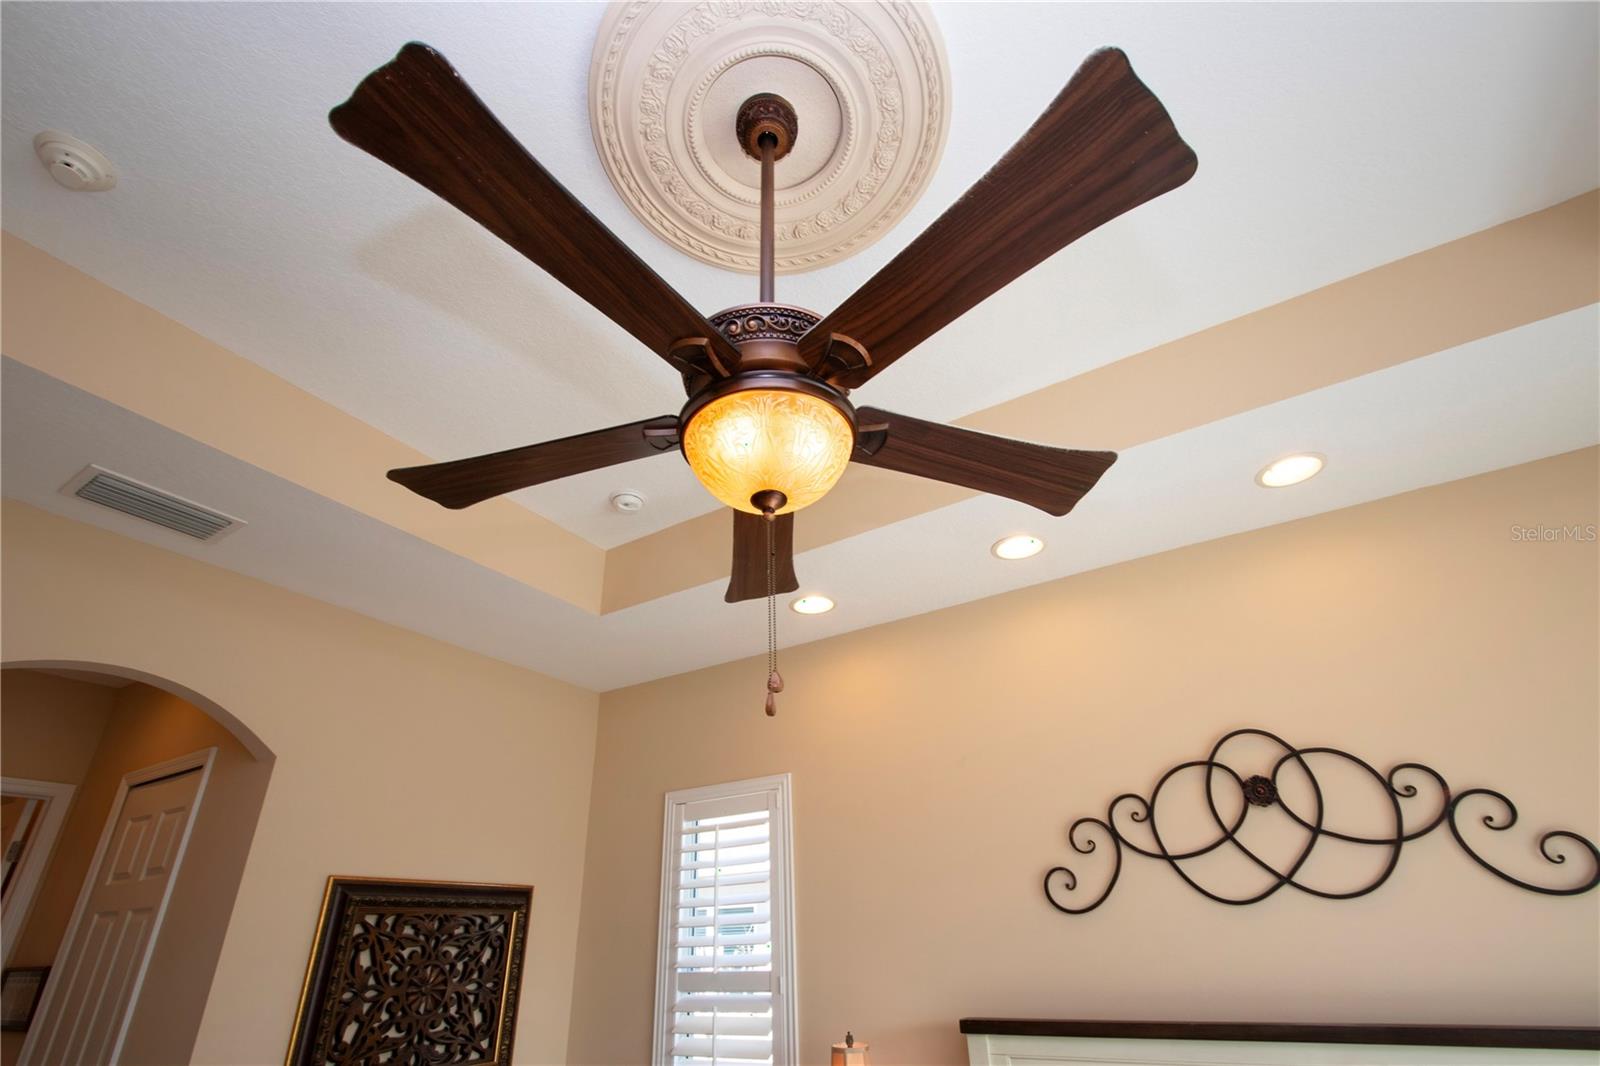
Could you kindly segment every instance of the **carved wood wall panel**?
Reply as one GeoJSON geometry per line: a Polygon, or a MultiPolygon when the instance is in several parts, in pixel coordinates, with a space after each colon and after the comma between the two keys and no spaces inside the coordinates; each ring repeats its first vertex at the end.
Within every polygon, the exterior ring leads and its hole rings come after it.
{"type": "Polygon", "coordinates": [[[510,1063],[532,887],[331,877],[326,891],[287,1059],[289,1066],[352,1066],[379,1062],[398,1066],[441,1066],[467,1063],[497,1066],[510,1063]]]}

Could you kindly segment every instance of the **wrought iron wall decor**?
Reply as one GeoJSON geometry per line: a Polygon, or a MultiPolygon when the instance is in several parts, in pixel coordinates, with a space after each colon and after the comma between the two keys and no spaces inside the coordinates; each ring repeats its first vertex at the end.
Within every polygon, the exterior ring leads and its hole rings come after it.
{"type": "Polygon", "coordinates": [[[1481,786],[1453,794],[1443,776],[1419,762],[1398,763],[1385,775],[1355,755],[1330,747],[1297,748],[1268,731],[1250,728],[1234,730],[1217,741],[1206,758],[1179,763],[1162,774],[1148,797],[1126,792],[1110,801],[1105,818],[1081,817],[1068,827],[1068,843],[1079,855],[1095,853],[1098,837],[1108,840],[1113,851],[1109,877],[1100,893],[1073,906],[1080,879],[1071,867],[1053,866],[1044,876],[1044,893],[1054,908],[1069,914],[1085,914],[1103,904],[1121,876],[1123,850],[1165,862],[1192,888],[1216,902],[1233,905],[1256,904],[1286,886],[1327,899],[1353,899],[1374,891],[1394,873],[1402,847],[1446,823],[1459,846],[1473,861],[1506,882],[1532,892],[1560,896],[1583,894],[1600,885],[1600,847],[1572,830],[1548,830],[1538,840],[1538,852],[1546,862],[1556,865],[1568,863],[1568,852],[1586,851],[1592,869],[1581,882],[1550,886],[1524,880],[1495,865],[1467,841],[1462,822],[1475,820],[1491,831],[1509,831],[1518,821],[1518,810],[1506,795],[1481,786]],[[1393,833],[1369,837],[1326,827],[1326,796],[1309,762],[1318,757],[1341,760],[1371,779],[1393,812],[1393,833]],[[1163,787],[1184,771],[1203,771],[1205,803],[1215,834],[1200,845],[1175,850],[1164,844],[1156,813],[1163,787]],[[1360,886],[1341,891],[1315,887],[1298,877],[1322,839],[1387,850],[1381,870],[1360,886]],[[1304,834],[1303,844],[1281,870],[1240,839],[1240,831],[1252,809],[1275,807],[1304,834]],[[1182,863],[1230,848],[1271,882],[1263,889],[1235,896],[1223,895],[1202,885],[1182,863]],[[1246,737],[1260,738],[1282,750],[1268,773],[1245,776],[1219,758],[1229,742],[1246,737]],[[1438,795],[1438,809],[1420,825],[1408,827],[1402,803],[1420,796],[1419,782],[1438,795]],[[1293,807],[1285,797],[1280,776],[1286,766],[1294,766],[1310,799],[1309,815],[1293,807]],[[1119,824],[1119,819],[1145,827],[1150,846],[1137,844],[1119,824]],[[1238,812],[1224,817],[1218,801],[1233,789],[1238,812]],[[1467,807],[1486,812],[1469,817],[1467,807]]]}
{"type": "Polygon", "coordinates": [[[287,1066],[348,1066],[381,1062],[397,1066],[441,1066],[459,1063],[501,1066],[510,1064],[532,888],[525,886],[329,877],[287,1058],[287,1066]]]}

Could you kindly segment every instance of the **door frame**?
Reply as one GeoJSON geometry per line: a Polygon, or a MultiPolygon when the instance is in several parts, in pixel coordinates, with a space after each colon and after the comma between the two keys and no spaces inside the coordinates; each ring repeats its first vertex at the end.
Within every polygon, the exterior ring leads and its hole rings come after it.
{"type": "MultiPolygon", "coordinates": [[[[136,786],[195,769],[200,770],[200,777],[190,814],[179,842],[173,868],[155,916],[148,944],[139,965],[129,993],[128,1007],[118,1031],[106,1066],[116,1066],[142,989],[142,984],[157,943],[199,813],[218,750],[213,746],[126,773],[121,779],[56,956],[56,961],[69,958],[82,932],[82,920],[129,791],[136,786]]],[[[47,981],[35,1014],[36,1020],[47,1017],[62,986],[60,980],[47,981]]],[[[42,1027],[32,1024],[18,1057],[18,1064],[29,1064],[42,1027]]],[[[53,977],[63,972],[57,965],[52,972],[53,977]]]]}
{"type": "Polygon", "coordinates": [[[45,801],[38,824],[25,851],[18,858],[11,899],[0,915],[0,940],[3,944],[1,965],[9,965],[18,938],[30,913],[38,887],[53,855],[56,840],[72,802],[77,787],[73,784],[0,776],[0,792],[45,801]]]}

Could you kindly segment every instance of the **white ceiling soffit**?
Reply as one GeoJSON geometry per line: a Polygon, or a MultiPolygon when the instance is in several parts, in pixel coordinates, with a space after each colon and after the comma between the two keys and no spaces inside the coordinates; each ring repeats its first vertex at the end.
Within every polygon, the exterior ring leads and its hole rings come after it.
{"type": "MultiPolygon", "coordinates": [[[[1600,308],[1588,307],[1128,450],[1094,493],[1066,518],[1049,519],[1019,504],[984,496],[802,554],[796,560],[803,591],[822,591],[838,601],[836,611],[816,617],[781,616],[780,641],[786,647],[1106,565],[1600,443],[1594,397],[1600,386],[1600,308]],[[1328,455],[1327,470],[1306,484],[1283,490],[1261,490],[1252,479],[1265,461],[1302,448],[1328,455]],[[1048,542],[1046,552],[1023,563],[1002,563],[987,553],[997,536],[1020,531],[1034,532],[1048,542]]],[[[764,604],[724,605],[721,580],[606,616],[592,616],[9,360],[4,370],[3,473],[6,493],[34,505],[594,689],[608,689],[759,653],[764,649],[764,604]],[[97,459],[156,484],[252,517],[251,525],[219,543],[205,546],[55,491],[74,471],[97,459]]]]}
{"type": "MultiPolygon", "coordinates": [[[[699,263],[661,243],[628,212],[605,177],[588,127],[587,82],[601,4],[78,4],[6,4],[2,47],[4,224],[9,230],[416,448],[441,459],[470,455],[675,411],[683,399],[674,373],[615,326],[436,197],[332,135],[324,115],[409,39],[434,43],[544,164],[647,262],[707,312],[752,298],[753,279],[699,263]],[[123,178],[109,193],[70,193],[53,184],[32,155],[30,138],[42,127],[65,129],[105,150],[123,178]]],[[[825,311],[836,305],[925,227],[1004,153],[1096,46],[1121,45],[1200,156],[1199,174],[1186,186],[1093,233],[954,323],[858,394],[862,401],[936,420],[959,416],[1395,259],[1562,201],[1597,186],[1597,4],[1162,4],[936,4],[950,63],[952,116],[945,153],[925,195],[884,238],[841,264],[779,280],[778,299],[825,311]]],[[[715,507],[680,463],[661,458],[529,490],[516,498],[593,542],[608,547],[715,507]],[[644,513],[617,516],[604,501],[622,487],[648,497],[644,513]]]]}

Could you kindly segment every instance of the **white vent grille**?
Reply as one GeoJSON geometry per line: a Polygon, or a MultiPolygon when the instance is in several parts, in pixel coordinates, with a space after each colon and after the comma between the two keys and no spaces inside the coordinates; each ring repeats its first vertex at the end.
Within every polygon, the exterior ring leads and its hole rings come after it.
{"type": "Polygon", "coordinates": [[[63,492],[96,503],[202,541],[209,541],[245,523],[241,520],[92,464],[63,487],[63,492]]]}

